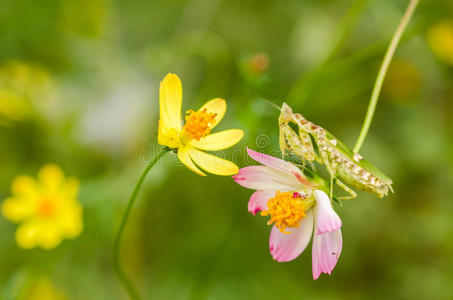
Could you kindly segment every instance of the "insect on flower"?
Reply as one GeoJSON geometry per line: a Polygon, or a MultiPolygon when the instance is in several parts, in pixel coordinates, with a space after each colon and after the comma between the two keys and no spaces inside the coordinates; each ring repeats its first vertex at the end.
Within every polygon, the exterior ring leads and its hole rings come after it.
{"type": "Polygon", "coordinates": [[[380,198],[388,194],[388,190],[392,190],[392,180],[363,158],[360,154],[356,153],[327,131],[321,127],[305,119],[301,114],[293,113],[292,109],[285,103],[283,103],[279,119],[280,135],[280,147],[283,154],[287,150],[295,154],[302,159],[310,162],[315,160],[321,164],[325,165],[331,177],[331,183],[334,177],[337,179],[336,183],[347,192],[351,195],[340,199],[346,199],[355,198],[357,194],[344,183],[347,183],[359,189],[377,194],[380,198]],[[291,123],[298,127],[297,133],[290,125],[291,123]]]}
{"type": "Polygon", "coordinates": [[[325,186],[306,177],[299,168],[292,164],[283,160],[248,149],[248,155],[264,166],[250,166],[240,169],[238,174],[233,177],[236,182],[242,186],[256,190],[249,199],[248,210],[254,215],[261,210],[261,216],[269,216],[268,225],[273,225],[270,236],[270,251],[274,259],[279,262],[288,262],[298,257],[305,249],[313,235],[312,252],[312,266],[313,278],[317,279],[321,273],[331,274],[339,258],[342,249],[341,220],[333,209],[328,195],[323,190],[325,186]]]}
{"type": "Polygon", "coordinates": [[[39,171],[37,179],[24,175],[16,177],[12,183],[12,192],[13,196],[4,200],[2,204],[2,212],[3,216],[12,221],[20,224],[16,232],[16,240],[19,246],[26,249],[37,247],[45,249],[51,249],[59,245],[64,238],[74,238],[80,234],[83,228],[82,211],[82,207],[77,200],[79,185],[78,180],[70,177],[66,179],[60,167],[54,165],[46,165],[39,171]]]}
{"type": "Polygon", "coordinates": [[[220,122],[226,111],[226,104],[225,100],[218,98],[213,99],[204,104],[198,111],[188,110],[184,126],[182,126],[181,114],[182,98],[182,87],[181,82],[177,75],[173,74],[168,74],[163,80],[160,85],[160,116],[158,132],[158,143],[173,149],[177,149],[179,160],[191,170],[200,175],[206,176],[195,164],[210,173],[218,175],[232,175],[238,173],[238,168],[233,162],[205,153],[199,150],[214,151],[222,150],[232,146],[241,140],[243,136],[243,131],[238,129],[232,129],[210,134],[211,130],[220,122]]]}

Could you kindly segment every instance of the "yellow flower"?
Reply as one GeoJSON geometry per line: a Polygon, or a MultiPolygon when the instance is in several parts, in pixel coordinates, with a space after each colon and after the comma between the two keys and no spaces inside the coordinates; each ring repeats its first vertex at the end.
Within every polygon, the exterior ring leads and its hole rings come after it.
{"type": "Polygon", "coordinates": [[[50,104],[54,90],[54,86],[49,73],[39,66],[18,61],[9,61],[0,67],[0,122],[7,124],[11,121],[20,121],[32,116],[34,112],[42,110],[46,105],[50,104]]]}
{"type": "Polygon", "coordinates": [[[453,65],[453,22],[445,20],[439,23],[434,25],[429,29],[427,33],[427,37],[428,43],[431,49],[436,55],[441,60],[448,64],[453,65]]]}
{"type": "Polygon", "coordinates": [[[0,86],[0,118],[3,117],[9,120],[17,121],[22,120],[29,114],[29,104],[22,100],[24,99],[15,92],[11,90],[2,88],[0,86]]]}
{"type": "Polygon", "coordinates": [[[12,183],[11,188],[13,196],[3,201],[2,206],[2,213],[4,217],[15,223],[21,223],[16,232],[16,240],[19,246],[26,249],[37,247],[45,249],[51,249],[59,245],[64,238],[73,238],[77,236],[81,233],[83,227],[82,212],[82,207],[77,200],[79,185],[78,179],[72,178],[65,178],[64,174],[58,166],[50,164],[44,166],[38,173],[37,179],[32,177],[23,175],[16,177],[12,183]]]}
{"type": "Polygon", "coordinates": [[[24,289],[17,298],[20,300],[40,300],[44,299],[49,300],[65,300],[69,299],[61,290],[54,286],[50,280],[46,277],[42,277],[36,279],[31,282],[29,286],[24,289]]]}
{"type": "Polygon", "coordinates": [[[160,85],[160,116],[158,134],[158,143],[173,149],[177,148],[179,160],[183,163],[191,170],[200,175],[206,176],[196,165],[210,173],[218,175],[235,175],[238,171],[238,167],[233,163],[227,160],[206,153],[199,150],[216,151],[228,148],[240,141],[244,134],[242,130],[236,129],[232,129],[210,134],[211,130],[220,122],[226,111],[226,104],[225,100],[218,98],[213,99],[204,104],[198,111],[188,110],[185,119],[185,124],[182,125],[181,111],[182,101],[182,87],[181,82],[177,75],[173,74],[167,74],[160,85]]]}

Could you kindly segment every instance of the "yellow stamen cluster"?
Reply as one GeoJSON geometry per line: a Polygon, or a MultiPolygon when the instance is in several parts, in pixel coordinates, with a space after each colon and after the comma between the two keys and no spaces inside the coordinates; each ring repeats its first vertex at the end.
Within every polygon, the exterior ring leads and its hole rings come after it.
{"type": "Polygon", "coordinates": [[[211,126],[215,123],[215,118],[217,115],[217,113],[209,113],[205,107],[203,110],[199,111],[187,110],[187,116],[185,117],[186,123],[183,128],[184,132],[194,139],[199,140],[209,134],[211,130],[211,126]]]}
{"type": "Polygon", "coordinates": [[[46,196],[42,198],[39,203],[37,208],[37,212],[41,217],[48,218],[52,217],[56,210],[56,205],[55,201],[52,197],[46,196]]]}
{"type": "Polygon", "coordinates": [[[267,205],[269,210],[260,212],[262,216],[266,216],[270,215],[271,219],[266,223],[269,225],[275,223],[275,226],[283,233],[289,234],[291,232],[286,231],[286,228],[296,228],[300,226],[300,222],[302,218],[306,216],[305,212],[307,208],[308,203],[303,199],[301,194],[293,192],[283,192],[277,191],[274,198],[269,199],[267,205]]]}

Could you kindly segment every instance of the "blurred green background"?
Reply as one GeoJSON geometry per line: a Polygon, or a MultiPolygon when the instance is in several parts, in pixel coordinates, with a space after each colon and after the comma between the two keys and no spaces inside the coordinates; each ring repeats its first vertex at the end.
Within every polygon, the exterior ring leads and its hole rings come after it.
{"type": "MultiPolygon", "coordinates": [[[[243,128],[246,136],[238,145],[221,154],[242,166],[252,163],[245,155],[245,147],[268,153],[278,149],[278,111],[259,99],[264,98],[279,104],[284,101],[313,122],[320,124],[352,147],[358,136],[374,81],[386,47],[409,1],[396,0],[292,0],[288,1],[228,0],[117,1],[113,0],[1,0],[0,15],[0,200],[9,196],[11,180],[19,174],[35,175],[43,164],[53,162],[82,182],[79,200],[84,208],[84,230],[78,238],[65,241],[54,250],[22,250],[14,241],[16,225],[0,217],[0,299],[128,299],[112,269],[112,242],[128,197],[145,164],[157,150],[158,84],[168,71],[180,75],[184,93],[183,110],[196,108],[215,96],[227,99],[228,111],[218,129],[243,128]]],[[[210,176],[203,178],[182,167],[175,156],[165,158],[149,174],[131,217],[123,243],[123,263],[145,299],[453,299],[453,117],[453,2],[449,0],[426,0],[420,4],[398,48],[387,77],[372,126],[361,153],[394,180],[394,193],[383,199],[359,191],[359,196],[336,208],[343,221],[343,252],[333,273],[313,282],[311,272],[311,246],[294,262],[280,264],[273,261],[268,249],[269,228],[265,218],[247,213],[247,202],[252,191],[239,187],[230,177],[210,176]]]]}

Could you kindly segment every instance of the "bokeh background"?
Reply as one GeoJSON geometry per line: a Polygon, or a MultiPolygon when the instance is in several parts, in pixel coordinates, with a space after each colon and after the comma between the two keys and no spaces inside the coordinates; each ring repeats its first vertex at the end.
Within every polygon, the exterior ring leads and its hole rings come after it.
{"type": "MultiPolygon", "coordinates": [[[[111,267],[113,239],[128,197],[145,164],[157,150],[158,82],[170,71],[182,78],[184,94],[183,110],[196,108],[213,97],[227,98],[228,111],[219,129],[244,128],[246,137],[234,148],[222,154],[242,167],[251,162],[245,158],[245,146],[267,153],[278,149],[278,111],[260,99],[266,99],[279,105],[284,101],[309,119],[323,126],[352,147],[358,135],[377,71],[388,43],[409,1],[396,0],[164,0],[156,1],[134,0],[1,0],[0,13],[0,199],[9,197],[11,180],[19,174],[35,175],[44,164],[52,162],[81,181],[79,200],[84,208],[84,230],[78,238],[65,241],[54,250],[21,250],[14,241],[16,225],[0,217],[0,299],[128,299],[111,267]]],[[[453,299],[453,51],[453,2],[449,0],[424,0],[420,4],[402,40],[388,74],[372,126],[361,153],[393,179],[395,192],[382,200],[366,192],[336,208],[343,221],[343,251],[333,274],[313,282],[311,272],[311,247],[293,262],[280,264],[272,260],[268,248],[269,227],[265,218],[247,213],[247,201],[252,192],[241,187],[228,177],[210,176],[202,178],[183,167],[174,156],[166,158],[150,172],[132,214],[123,243],[122,262],[146,299],[453,299]]]]}

